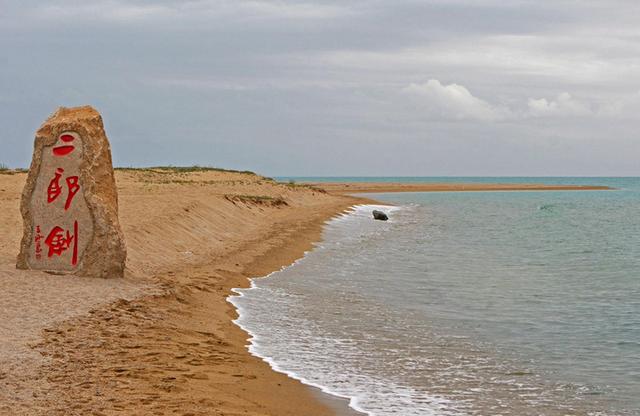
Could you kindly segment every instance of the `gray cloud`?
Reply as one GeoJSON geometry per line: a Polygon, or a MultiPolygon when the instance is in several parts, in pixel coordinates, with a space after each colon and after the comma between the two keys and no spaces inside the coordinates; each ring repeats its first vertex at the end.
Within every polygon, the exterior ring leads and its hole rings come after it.
{"type": "Polygon", "coordinates": [[[16,166],[28,165],[35,128],[59,105],[93,104],[103,112],[117,165],[198,163],[259,170],[267,174],[422,174],[426,175],[557,174],[640,174],[637,111],[640,107],[640,30],[635,21],[640,5],[633,1],[567,1],[375,0],[333,1],[237,0],[155,1],[77,0],[33,1],[4,0],[0,13],[0,144],[0,162],[16,166]]]}

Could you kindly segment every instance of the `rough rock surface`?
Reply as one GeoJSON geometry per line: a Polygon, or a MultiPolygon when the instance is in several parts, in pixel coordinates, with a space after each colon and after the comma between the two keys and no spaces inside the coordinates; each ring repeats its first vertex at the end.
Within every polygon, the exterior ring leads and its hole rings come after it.
{"type": "Polygon", "coordinates": [[[72,108],[60,108],[37,130],[32,162],[21,200],[21,212],[23,219],[24,231],[16,266],[20,269],[34,269],[57,273],[67,273],[83,276],[108,278],[124,276],[126,251],[123,234],[118,219],[118,201],[110,147],[100,114],[90,106],[72,108]]]}
{"type": "Polygon", "coordinates": [[[381,211],[377,210],[373,210],[373,218],[376,220],[380,220],[384,221],[388,220],[388,218],[387,214],[381,211]]]}

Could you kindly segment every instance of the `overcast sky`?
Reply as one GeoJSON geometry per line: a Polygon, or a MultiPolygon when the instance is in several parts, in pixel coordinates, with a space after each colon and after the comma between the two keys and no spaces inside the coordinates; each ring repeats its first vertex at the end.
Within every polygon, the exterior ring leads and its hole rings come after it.
{"type": "Polygon", "coordinates": [[[258,171],[270,175],[640,175],[640,1],[519,0],[356,0],[352,1],[228,0],[169,1],[65,0],[54,1],[0,0],[0,162],[15,167],[29,165],[35,130],[57,106],[94,105],[103,115],[116,166],[185,165],[199,164],[258,171]]]}

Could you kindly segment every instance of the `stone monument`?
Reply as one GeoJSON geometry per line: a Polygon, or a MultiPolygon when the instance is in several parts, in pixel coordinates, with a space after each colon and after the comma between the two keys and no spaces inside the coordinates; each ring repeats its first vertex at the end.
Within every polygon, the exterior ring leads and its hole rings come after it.
{"type": "Polygon", "coordinates": [[[53,273],[106,278],[124,276],[126,253],[123,235],[119,224],[117,192],[109,142],[106,136],[100,114],[90,106],[72,108],[60,108],[44,122],[36,134],[32,161],[21,202],[24,229],[20,252],[17,259],[17,268],[41,270],[53,273]]]}

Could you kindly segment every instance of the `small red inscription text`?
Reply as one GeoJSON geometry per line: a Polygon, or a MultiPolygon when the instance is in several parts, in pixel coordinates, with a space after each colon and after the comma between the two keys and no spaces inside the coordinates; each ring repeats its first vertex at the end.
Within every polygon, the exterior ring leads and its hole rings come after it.
{"type": "Polygon", "coordinates": [[[41,233],[41,229],[40,225],[36,225],[36,231],[34,239],[35,243],[35,252],[36,258],[37,260],[41,260],[42,256],[42,251],[41,240],[43,239],[43,235],[41,233]]]}

